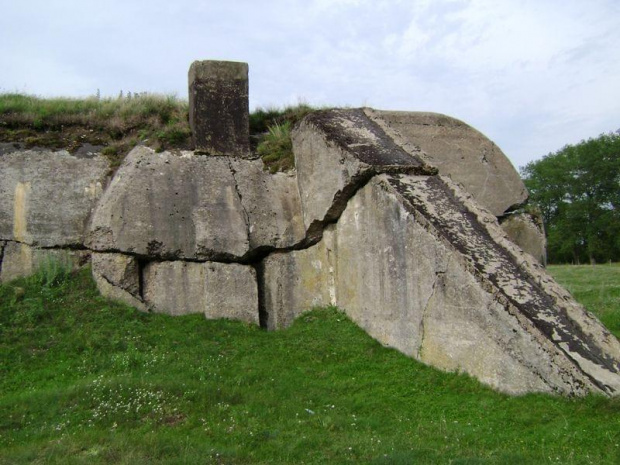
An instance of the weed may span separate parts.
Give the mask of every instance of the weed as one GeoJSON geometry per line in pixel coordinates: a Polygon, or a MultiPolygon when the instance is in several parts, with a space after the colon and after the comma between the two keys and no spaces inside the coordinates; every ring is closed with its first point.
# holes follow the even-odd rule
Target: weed
{"type": "Polygon", "coordinates": [[[290,121],[280,124],[276,123],[268,129],[268,133],[263,137],[257,148],[257,154],[260,155],[265,165],[271,173],[288,170],[294,167],[294,158],[290,130],[290,121]]]}
{"type": "Polygon", "coordinates": [[[46,256],[39,265],[34,274],[29,279],[40,286],[48,288],[62,285],[69,277],[73,269],[73,264],[68,260],[55,256],[46,256]]]}

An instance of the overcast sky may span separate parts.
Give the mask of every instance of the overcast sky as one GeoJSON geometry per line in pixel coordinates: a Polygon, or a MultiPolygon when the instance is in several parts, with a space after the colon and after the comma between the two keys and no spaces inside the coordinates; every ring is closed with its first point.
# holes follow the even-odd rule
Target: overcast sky
{"type": "Polygon", "coordinates": [[[187,98],[187,71],[192,61],[199,59],[220,59],[249,62],[250,70],[250,107],[294,104],[300,101],[315,105],[368,106],[380,109],[440,112],[459,118],[493,139],[517,167],[571,143],[620,128],[620,0],[388,0],[306,0],[302,1],[248,0],[207,1],[195,0],[58,0],[0,0],[0,92],[22,92],[44,96],[89,96],[100,90],[102,96],[117,96],[119,91],[171,93],[187,98]]]}

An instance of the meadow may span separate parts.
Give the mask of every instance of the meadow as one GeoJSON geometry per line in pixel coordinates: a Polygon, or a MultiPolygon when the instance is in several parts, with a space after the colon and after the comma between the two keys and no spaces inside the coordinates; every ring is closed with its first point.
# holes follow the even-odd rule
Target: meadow
{"type": "MultiPolygon", "coordinates": [[[[99,295],[87,268],[76,273],[56,271],[0,285],[0,464],[240,464],[244,463],[485,464],[620,464],[620,400],[596,396],[569,398],[538,394],[515,397],[497,393],[464,374],[444,373],[423,365],[375,342],[335,308],[316,309],[300,317],[289,329],[272,333],[231,320],[208,321],[198,315],[178,317],[143,313],[105,299],[99,295]]],[[[551,273],[620,337],[620,266],[600,265],[595,267],[549,266],[551,273]]]]}

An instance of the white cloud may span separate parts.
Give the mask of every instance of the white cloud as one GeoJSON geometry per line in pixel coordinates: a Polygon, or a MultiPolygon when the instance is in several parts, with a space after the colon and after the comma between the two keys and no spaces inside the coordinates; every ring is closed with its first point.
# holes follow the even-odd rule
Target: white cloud
{"type": "Polygon", "coordinates": [[[0,76],[0,90],[19,90],[48,95],[88,95],[100,88],[104,94],[115,95],[120,90],[174,92],[185,97],[188,65],[195,59],[225,59],[249,61],[251,105],[295,104],[300,97],[313,104],[368,105],[389,109],[447,112],[473,125],[496,141],[518,165],[564,145],[620,126],[620,85],[620,5],[614,0],[577,1],[492,0],[339,0],[290,1],[278,0],[221,2],[112,0],[104,3],[89,0],[0,2],[0,59],[5,66],[0,76]]]}

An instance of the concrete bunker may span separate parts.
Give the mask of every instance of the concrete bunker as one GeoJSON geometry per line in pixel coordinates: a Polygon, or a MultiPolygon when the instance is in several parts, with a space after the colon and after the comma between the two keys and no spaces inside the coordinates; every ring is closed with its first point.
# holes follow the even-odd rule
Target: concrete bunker
{"type": "MultiPolygon", "coordinates": [[[[233,318],[275,329],[285,327],[300,313],[316,305],[336,304],[375,339],[439,369],[464,371],[499,390],[510,393],[549,392],[577,395],[593,392],[615,395],[620,391],[620,343],[549,276],[536,258],[522,250],[500,225],[528,195],[515,170],[497,146],[463,122],[437,114],[384,112],[368,109],[326,110],[307,115],[292,132],[296,169],[289,173],[267,174],[261,160],[251,157],[248,138],[247,63],[195,62],[189,72],[190,117],[197,150],[159,153],[139,145],[128,155],[112,179],[108,179],[106,160],[98,155],[84,163],[66,152],[19,151],[1,157],[0,202],[1,280],[30,272],[40,256],[63,253],[77,264],[91,257],[93,275],[102,293],[143,310],[174,314],[198,312],[209,318],[233,318]],[[467,170],[486,170],[484,190],[467,170]],[[64,193],[50,204],[50,191],[64,193]],[[58,189],[51,178],[62,179],[64,189],[58,189]],[[466,164],[453,163],[455,155],[466,164]]],[[[528,226],[528,240],[538,255],[545,238],[541,231],[528,226]]]]}

